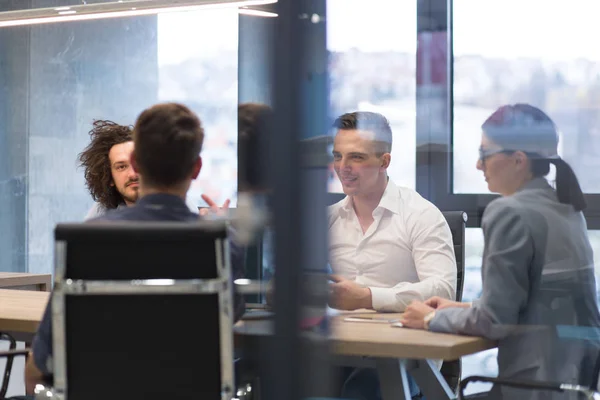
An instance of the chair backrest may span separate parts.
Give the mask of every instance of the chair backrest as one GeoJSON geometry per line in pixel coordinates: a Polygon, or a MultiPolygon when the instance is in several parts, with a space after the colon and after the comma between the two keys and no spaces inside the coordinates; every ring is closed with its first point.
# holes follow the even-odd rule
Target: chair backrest
{"type": "Polygon", "coordinates": [[[461,301],[463,292],[465,268],[465,228],[467,220],[467,213],[460,211],[444,211],[443,214],[451,231],[452,236],[457,267],[456,301],[461,301]]]}
{"type": "Polygon", "coordinates": [[[133,399],[232,398],[234,385],[233,369],[232,296],[227,231],[224,224],[216,222],[182,223],[127,222],[123,223],[67,224],[57,226],[55,232],[56,281],[53,299],[54,386],[57,393],[64,393],[68,399],[133,399]]]}

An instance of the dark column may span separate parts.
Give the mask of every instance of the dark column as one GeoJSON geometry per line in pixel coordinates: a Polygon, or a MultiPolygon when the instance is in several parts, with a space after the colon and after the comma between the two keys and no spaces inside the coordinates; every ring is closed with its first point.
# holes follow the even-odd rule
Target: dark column
{"type": "Polygon", "coordinates": [[[278,18],[275,33],[274,71],[272,83],[275,114],[275,127],[271,137],[273,151],[271,155],[273,191],[273,218],[275,230],[275,337],[270,357],[273,373],[267,398],[292,400],[310,396],[319,397],[326,396],[329,379],[326,369],[315,367],[327,365],[327,352],[323,341],[301,340],[299,333],[299,321],[308,313],[324,312],[325,277],[309,279],[325,269],[327,257],[326,174],[327,163],[312,163],[313,154],[302,154],[298,141],[325,133],[328,129],[328,104],[325,0],[284,0],[277,3],[278,18]]]}

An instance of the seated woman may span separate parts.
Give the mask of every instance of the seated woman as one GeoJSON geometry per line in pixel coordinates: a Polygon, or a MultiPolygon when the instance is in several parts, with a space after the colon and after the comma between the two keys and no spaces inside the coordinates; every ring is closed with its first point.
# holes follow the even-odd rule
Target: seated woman
{"type": "MultiPolygon", "coordinates": [[[[498,361],[500,378],[590,384],[598,355],[597,346],[581,327],[599,328],[600,320],[596,300],[593,256],[582,211],[586,205],[577,179],[569,165],[557,155],[558,136],[556,126],[544,112],[530,105],[516,104],[501,107],[486,120],[482,127],[483,132],[477,168],[483,172],[490,191],[500,193],[502,197],[490,203],[484,212],[482,224],[485,241],[482,270],[483,290],[480,300],[467,304],[433,297],[424,303],[414,302],[408,308],[402,319],[404,326],[440,332],[466,334],[498,340],[498,361]],[[543,178],[550,172],[550,163],[556,166],[556,190],[543,178]],[[569,335],[565,331],[577,332],[569,335]]],[[[492,399],[536,399],[571,398],[565,394],[494,386],[486,397],[492,399]]]]}

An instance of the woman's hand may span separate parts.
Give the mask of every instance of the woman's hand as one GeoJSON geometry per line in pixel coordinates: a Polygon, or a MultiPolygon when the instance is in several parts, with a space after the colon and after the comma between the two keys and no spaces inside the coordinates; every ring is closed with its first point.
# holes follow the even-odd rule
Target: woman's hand
{"type": "Polygon", "coordinates": [[[422,302],[418,301],[413,301],[406,309],[402,316],[400,322],[406,327],[417,329],[424,329],[424,320],[425,316],[436,310],[422,302]]]}

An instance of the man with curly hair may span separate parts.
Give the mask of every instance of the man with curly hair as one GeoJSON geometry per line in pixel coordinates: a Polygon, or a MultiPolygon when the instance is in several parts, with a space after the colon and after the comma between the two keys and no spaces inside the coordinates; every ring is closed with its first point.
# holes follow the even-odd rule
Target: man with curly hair
{"type": "Polygon", "coordinates": [[[85,218],[86,220],[94,218],[104,214],[109,210],[127,206],[134,204],[138,199],[139,177],[130,164],[130,158],[134,147],[132,133],[132,127],[118,124],[108,120],[97,120],[93,122],[93,127],[89,134],[92,141],[79,156],[80,166],[84,167],[84,175],[87,187],[92,197],[96,202],[85,218]]]}

